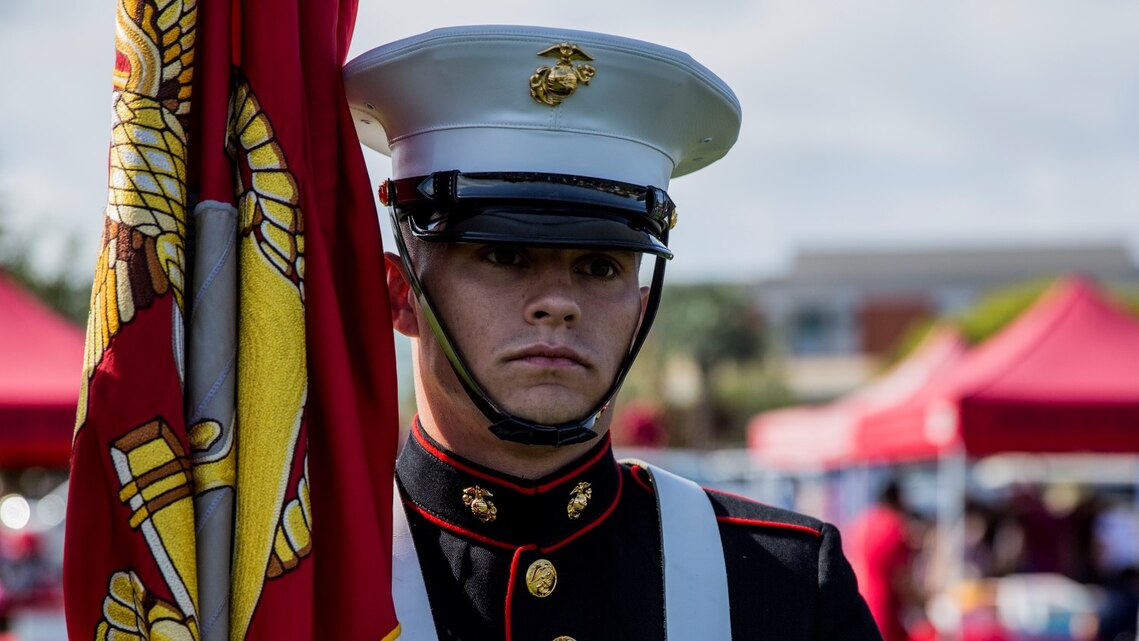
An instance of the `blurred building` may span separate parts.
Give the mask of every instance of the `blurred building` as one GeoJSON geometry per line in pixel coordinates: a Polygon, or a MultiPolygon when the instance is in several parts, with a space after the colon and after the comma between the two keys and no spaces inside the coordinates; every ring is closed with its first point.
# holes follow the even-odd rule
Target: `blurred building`
{"type": "Polygon", "coordinates": [[[773,351],[783,359],[787,386],[802,400],[823,400],[845,392],[869,380],[882,358],[914,324],[965,309],[988,291],[1038,279],[1076,272],[1107,284],[1139,284],[1139,265],[1123,244],[1095,244],[914,250],[807,250],[799,253],[787,275],[759,282],[757,289],[758,304],[774,337],[773,351]]]}

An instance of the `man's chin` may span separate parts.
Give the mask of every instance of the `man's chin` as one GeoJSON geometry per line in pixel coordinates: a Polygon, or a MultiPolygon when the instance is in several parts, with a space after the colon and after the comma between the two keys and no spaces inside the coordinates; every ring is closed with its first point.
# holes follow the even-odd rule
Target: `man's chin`
{"type": "Polygon", "coordinates": [[[503,408],[513,416],[535,423],[546,425],[559,425],[578,422],[588,417],[596,405],[598,401],[591,402],[576,394],[547,394],[538,394],[536,398],[513,398],[503,404],[503,408]]]}

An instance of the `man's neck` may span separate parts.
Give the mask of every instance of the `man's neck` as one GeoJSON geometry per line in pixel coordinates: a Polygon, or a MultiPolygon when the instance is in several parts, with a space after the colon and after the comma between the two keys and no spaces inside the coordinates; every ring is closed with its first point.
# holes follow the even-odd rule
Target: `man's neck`
{"type": "MultiPolygon", "coordinates": [[[[526,479],[538,479],[553,473],[586,452],[597,442],[593,439],[582,443],[558,447],[521,444],[500,439],[490,432],[487,425],[488,421],[475,421],[439,416],[421,409],[418,419],[425,432],[446,449],[466,459],[504,474],[526,479]]],[[[607,424],[599,427],[598,436],[603,435],[608,428],[607,424]]]]}

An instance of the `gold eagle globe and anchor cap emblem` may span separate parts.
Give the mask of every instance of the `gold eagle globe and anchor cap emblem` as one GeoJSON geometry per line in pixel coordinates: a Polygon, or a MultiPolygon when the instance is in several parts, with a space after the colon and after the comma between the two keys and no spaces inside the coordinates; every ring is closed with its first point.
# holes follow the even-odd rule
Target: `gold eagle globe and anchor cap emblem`
{"type": "Polygon", "coordinates": [[[592,496],[592,492],[591,485],[587,482],[580,482],[570,492],[571,498],[567,506],[567,514],[569,519],[577,519],[586,508],[592,496]]]}
{"type": "Polygon", "coordinates": [[[497,517],[497,509],[493,502],[487,499],[493,496],[491,492],[476,485],[463,490],[462,500],[464,504],[469,507],[473,515],[479,519],[482,523],[492,523],[497,517]]]}
{"type": "Polygon", "coordinates": [[[563,42],[541,51],[536,55],[557,58],[557,63],[552,66],[540,66],[530,78],[530,93],[535,101],[550,106],[557,106],[576,91],[579,83],[588,85],[597,70],[589,64],[574,65],[574,60],[590,62],[594,59],[573,43],[563,42]]]}

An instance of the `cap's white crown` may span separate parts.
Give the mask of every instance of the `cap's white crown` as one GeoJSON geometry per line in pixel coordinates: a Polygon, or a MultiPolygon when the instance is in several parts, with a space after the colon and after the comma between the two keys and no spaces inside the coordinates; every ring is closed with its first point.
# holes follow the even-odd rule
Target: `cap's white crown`
{"type": "Polygon", "coordinates": [[[667,188],[669,178],[693,172],[724,156],[737,139],[741,119],[738,100],[725,83],[685,53],[646,42],[590,32],[519,26],[479,26],[440,29],[372,49],[350,62],[345,69],[346,93],[363,143],[392,157],[393,176],[399,178],[455,169],[463,171],[522,171],[573,174],[667,188]],[[590,56],[595,75],[557,106],[544,105],[531,97],[530,79],[540,68],[558,65],[558,57],[540,57],[538,53],[560,43],[571,43],[590,56]]]}

